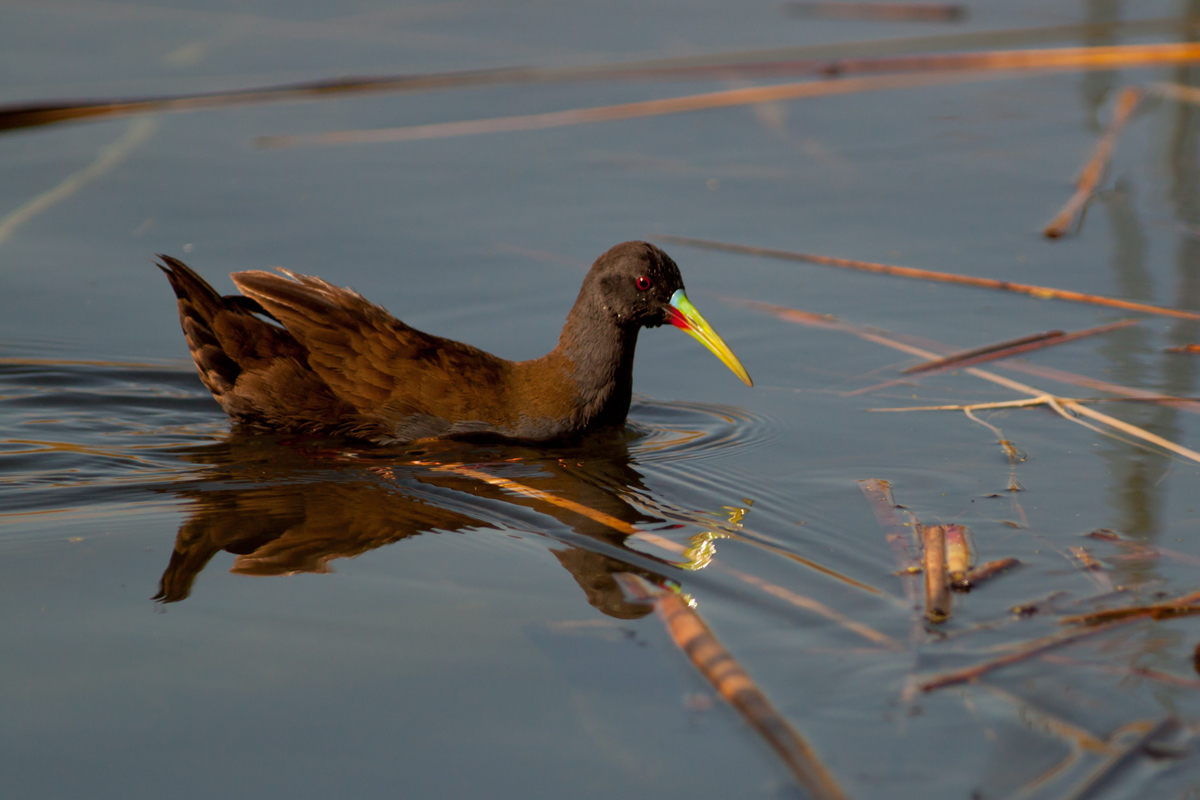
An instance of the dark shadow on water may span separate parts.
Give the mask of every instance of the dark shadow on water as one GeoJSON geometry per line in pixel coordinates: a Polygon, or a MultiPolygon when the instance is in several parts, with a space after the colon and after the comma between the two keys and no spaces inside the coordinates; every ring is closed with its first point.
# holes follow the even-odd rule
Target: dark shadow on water
{"type": "Polygon", "coordinates": [[[262,576],[328,572],[330,560],[354,556],[425,533],[513,530],[556,538],[552,552],[578,583],[592,606],[610,616],[627,620],[646,615],[651,606],[626,600],[611,575],[630,571],[662,586],[676,567],[625,546],[626,533],[613,525],[612,518],[626,524],[664,524],[665,520],[647,515],[622,498],[626,494],[647,492],[640,475],[630,466],[629,441],[637,435],[629,432],[610,433],[565,449],[542,450],[531,447],[434,442],[415,447],[372,447],[335,440],[271,436],[235,431],[224,442],[182,450],[182,459],[210,467],[200,480],[190,480],[167,489],[187,503],[190,513],[177,534],[174,551],[154,599],[167,604],[188,598],[198,574],[220,550],[235,554],[233,573],[262,576]],[[518,494],[477,477],[481,473],[515,482],[564,502],[558,504],[539,496],[518,494]]]}

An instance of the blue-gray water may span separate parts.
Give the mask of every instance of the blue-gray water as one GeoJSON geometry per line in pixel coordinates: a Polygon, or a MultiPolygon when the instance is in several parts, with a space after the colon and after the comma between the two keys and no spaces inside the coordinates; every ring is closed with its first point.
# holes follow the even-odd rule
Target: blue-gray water
{"type": "MultiPolygon", "coordinates": [[[[8,132],[0,140],[0,776],[11,797],[797,797],[788,771],[677,649],[658,618],[617,591],[611,574],[627,571],[679,589],[854,798],[1066,796],[1106,761],[1079,741],[1120,744],[1170,714],[1198,726],[1195,619],[1146,621],[996,672],[980,683],[911,697],[911,677],[988,660],[1004,646],[1061,631],[1058,615],[1182,595],[1200,588],[1198,465],[1106,437],[1035,407],[985,417],[1030,457],[1011,468],[991,431],[956,412],[869,414],[876,407],[1013,400],[1017,394],[957,371],[855,395],[919,360],[837,331],[793,325],[739,301],[767,302],[964,348],[1050,329],[1076,330],[1136,314],[667,245],[695,302],[756,378],[748,389],[693,340],[667,328],[640,336],[631,422],[624,435],[563,450],[439,444],[383,449],[281,437],[236,434],[196,377],[155,252],[177,256],[229,293],[228,272],[280,265],[354,288],[416,327],[523,359],[550,349],[590,261],[615,242],[671,234],[915,266],[1200,310],[1200,107],[1149,99],[1130,124],[1078,235],[1051,243],[1037,232],[1067,198],[1122,86],[1158,80],[1197,84],[1197,66],[1035,75],[537,130],[384,144],[257,149],[254,138],[531,114],[738,88],[748,78],[494,86],[129,117],[8,132]],[[957,522],[971,529],[978,562],[1013,555],[1025,566],[957,599],[946,638],[914,624],[888,544],[858,482],[889,480],[898,501],[924,523],[957,522]],[[629,540],[573,503],[686,547],[715,541],[714,565],[697,571],[647,537],[629,540]],[[896,651],[767,591],[763,581],[818,602],[902,644],[896,651]],[[1169,554],[1130,561],[1128,547],[1082,537],[1105,528],[1169,554]],[[557,504],[474,478],[460,465],[552,494],[557,504]],[[1007,609],[1058,592],[1055,611],[1017,620],[1007,609]],[[1106,568],[1084,571],[1067,548],[1085,546],[1106,568]],[[1094,603],[1110,582],[1131,593],[1094,603]],[[1006,493],[1011,470],[1027,491],[1006,493]]],[[[775,48],[843,44],[846,55],[873,52],[858,42],[1200,14],[1186,2],[971,2],[960,24],[835,22],[789,17],[781,4],[666,3],[62,3],[0,3],[0,103],[220,91],[353,75],[427,73],[511,66],[580,66],[775,48]]],[[[1140,315],[1140,325],[1031,355],[1028,362],[1153,392],[1197,396],[1198,357],[1162,351],[1200,338],[1197,322],[1140,315]]],[[[1200,760],[1138,757],[1102,788],[1106,796],[1190,797],[1200,790],[1200,760]]],[[[1102,410],[1199,450],[1200,417],[1177,407],[1107,403],[1102,410]]],[[[1149,34],[1070,32],[1027,38],[1028,47],[1180,40],[1185,28],[1149,34]]],[[[1008,377],[1067,397],[1099,391],[994,367],[1008,377]]],[[[911,52],[958,49],[929,39],[911,52]]],[[[996,32],[995,48],[1022,43],[996,32]]]]}

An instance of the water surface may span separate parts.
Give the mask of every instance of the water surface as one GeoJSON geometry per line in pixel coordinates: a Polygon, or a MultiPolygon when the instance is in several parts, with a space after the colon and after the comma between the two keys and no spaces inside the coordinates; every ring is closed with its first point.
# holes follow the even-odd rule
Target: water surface
{"type": "MultiPolygon", "coordinates": [[[[1154,723],[1178,717],[1171,757],[1136,757],[1101,787],[1106,796],[1186,797],[1200,789],[1189,733],[1200,720],[1193,655],[1200,633],[1194,618],[1145,621],[998,671],[978,683],[912,696],[912,677],[979,663],[1014,645],[1061,631],[1060,615],[1183,595],[1200,587],[1196,463],[1100,435],[1039,408],[986,414],[1029,458],[1010,464],[991,431],[958,413],[878,414],[875,407],[1011,400],[1015,394],[958,371],[862,393],[918,360],[835,330],[800,327],[744,305],[749,299],[965,348],[1054,328],[1077,330],[1124,316],[1105,309],[670,246],[692,298],[756,378],[750,390],[691,339],[663,329],[641,335],[630,423],[623,432],[557,448],[439,443],[389,447],[233,430],[190,366],[169,286],[150,261],[158,251],[180,257],[226,292],[229,272],[280,265],[354,288],[416,327],[522,359],[550,350],[588,264],[616,241],[677,234],[1047,285],[1198,310],[1197,108],[1166,100],[1147,103],[1122,137],[1110,174],[1077,235],[1051,243],[1036,232],[1064,201],[1122,86],[1163,79],[1196,85],[1195,67],[1038,75],[521,132],[372,145],[260,149],[254,138],[539,113],[737,88],[746,77],[509,85],[126,117],[5,133],[0,150],[0,626],[0,768],[15,797],[176,796],[794,797],[803,794],[774,754],[685,658],[651,608],[620,591],[618,573],[681,593],[853,797],[1067,797],[1154,723]],[[902,514],[969,527],[978,562],[1013,555],[1025,566],[957,599],[951,621],[935,629],[912,610],[891,548],[858,482],[889,480],[902,514]],[[786,595],[810,599],[897,644],[890,647],[786,595]],[[1053,596],[1044,613],[1016,618],[1008,609],[1053,596]],[[1084,546],[1104,570],[1083,570],[1068,549],[1084,546]],[[1119,532],[1126,545],[1083,537],[1097,528],[1119,532]]],[[[1148,34],[1060,32],[1077,23],[1182,17],[1188,3],[973,3],[959,26],[793,19],[777,4],[426,4],[63,3],[2,5],[0,102],[167,95],[353,76],[525,66],[568,67],[806,45],[827,56],[885,51],[898,39],[991,32],[998,48],[1022,43],[1002,30],[1039,28],[1025,43],[1046,46],[1180,40],[1187,26],[1148,34]]],[[[1196,322],[1144,316],[1138,326],[1031,355],[1028,363],[1155,392],[1197,395],[1197,361],[1162,350],[1198,339],[1196,322]]],[[[1108,404],[1103,410],[1195,449],[1200,418],[1176,406],[1108,404]]],[[[1070,397],[1100,392],[1026,373],[1003,374],[1070,397]]],[[[929,37],[909,50],[957,49],[929,37]]]]}

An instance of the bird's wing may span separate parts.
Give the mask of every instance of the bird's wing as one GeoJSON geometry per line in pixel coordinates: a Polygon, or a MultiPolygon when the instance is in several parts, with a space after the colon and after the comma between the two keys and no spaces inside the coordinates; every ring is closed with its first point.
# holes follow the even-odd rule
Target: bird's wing
{"type": "Polygon", "coordinates": [[[241,292],[261,304],[308,350],[308,364],[338,396],[355,407],[363,416],[394,425],[417,419],[430,418],[430,423],[419,428],[425,436],[445,432],[438,420],[453,422],[476,419],[499,430],[507,421],[502,395],[512,364],[476,348],[415,330],[350,289],[337,287],[320,279],[281,270],[284,276],[261,271],[236,272],[231,276],[241,292]]]}

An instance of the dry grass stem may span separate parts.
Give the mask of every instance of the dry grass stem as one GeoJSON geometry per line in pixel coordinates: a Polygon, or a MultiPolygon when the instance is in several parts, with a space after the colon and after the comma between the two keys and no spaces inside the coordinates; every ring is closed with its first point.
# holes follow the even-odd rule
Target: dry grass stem
{"type": "Polygon", "coordinates": [[[703,620],[678,594],[653,589],[631,573],[618,573],[613,576],[632,599],[652,603],[673,641],[713,687],[771,747],[787,766],[799,784],[818,800],[845,800],[846,796],[834,777],[807,742],[775,708],[767,696],[715,636],[703,620]]]}
{"type": "MultiPolygon", "coordinates": [[[[1118,308],[1145,313],[1200,321],[1200,313],[1179,309],[1174,309],[1067,290],[989,279],[894,265],[713,241],[679,236],[662,235],[655,238],[662,241],[705,249],[808,263],[900,277],[1006,291],[1032,296],[1039,299],[1053,299],[1118,308]]],[[[930,353],[922,357],[933,359],[938,355],[930,353]]]]}
{"type": "Polygon", "coordinates": [[[1073,229],[1080,213],[1097,188],[1111,160],[1117,139],[1143,98],[1143,92],[1135,87],[1126,87],[1118,97],[1112,120],[1096,146],[1091,157],[1076,180],[1076,191],[1060,211],[1043,230],[1043,235],[1049,238],[1059,238],[1073,229]]]}
{"type": "Polygon", "coordinates": [[[1138,427],[1073,401],[1068,401],[1063,404],[1075,413],[1091,418],[1136,437],[1143,439],[1196,462],[1200,462],[1200,453],[1189,448],[1183,447],[1138,427]]]}
{"type": "Polygon", "coordinates": [[[966,18],[968,9],[960,4],[921,2],[859,2],[855,0],[808,0],[803,2],[790,2],[785,5],[791,15],[811,18],[880,21],[958,22],[966,18]]]}
{"type": "Polygon", "coordinates": [[[1138,324],[1137,320],[1124,320],[1070,333],[1059,331],[1051,331],[972,349],[930,360],[903,370],[901,374],[907,375],[963,367],[985,362],[1008,358],[1023,353],[1069,342],[1138,324]]]}
{"type": "Polygon", "coordinates": [[[997,366],[1008,371],[1014,371],[1067,384],[1111,393],[1129,399],[1164,403],[1174,408],[1191,413],[1200,414],[1200,403],[1193,399],[1176,397],[1090,378],[1075,373],[1016,360],[1006,362],[997,366]]]}
{"type": "MultiPolygon", "coordinates": [[[[982,410],[1031,407],[1045,403],[1044,398],[1029,398],[1020,400],[967,404],[946,404],[942,405],[872,408],[864,409],[869,412],[882,413],[886,412],[933,411],[950,410],[975,412],[982,410]]],[[[1173,396],[1157,396],[1151,395],[1144,397],[1126,397],[1110,398],[1106,397],[1074,398],[1059,397],[1058,400],[1068,400],[1074,403],[1085,404],[1141,402],[1169,404],[1192,401],[1173,396]]],[[[995,428],[986,422],[978,421],[983,425],[995,428]]]]}
{"type": "MultiPolygon", "coordinates": [[[[1142,447],[1146,445],[1125,438],[1080,419],[1075,414],[1086,416],[1143,441],[1150,443],[1200,464],[1200,452],[1181,446],[1139,427],[1094,410],[1071,399],[1059,398],[1038,389],[975,367],[965,368],[966,373],[1032,397],[1056,411],[1060,416],[1105,436],[1142,447]]],[[[810,326],[849,332],[864,339],[924,358],[935,357],[930,351],[897,341],[885,332],[877,329],[866,330],[829,317],[753,301],[741,301],[746,305],[772,314],[784,320],[810,326]]],[[[994,426],[973,418],[997,432],[994,426]]]]}
{"type": "Polygon", "coordinates": [[[926,607],[926,617],[929,622],[937,624],[947,621],[951,614],[951,595],[947,573],[946,554],[946,532],[944,526],[932,525],[925,528],[923,532],[924,546],[924,564],[926,607]]]}

